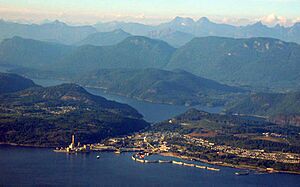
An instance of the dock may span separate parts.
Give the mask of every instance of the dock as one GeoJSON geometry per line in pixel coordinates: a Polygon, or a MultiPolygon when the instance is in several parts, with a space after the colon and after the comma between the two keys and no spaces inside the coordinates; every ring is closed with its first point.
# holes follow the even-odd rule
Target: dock
{"type": "Polygon", "coordinates": [[[131,158],[133,158],[131,159],[137,162],[144,163],[161,163],[159,164],[169,163],[173,164],[178,165],[189,167],[192,167],[201,169],[205,169],[211,171],[216,171],[216,172],[220,171],[220,169],[211,167],[204,166],[202,165],[198,165],[190,163],[188,163],[172,160],[154,160],[140,159],[136,157],[138,155],[134,154],[133,154],[131,158]]]}

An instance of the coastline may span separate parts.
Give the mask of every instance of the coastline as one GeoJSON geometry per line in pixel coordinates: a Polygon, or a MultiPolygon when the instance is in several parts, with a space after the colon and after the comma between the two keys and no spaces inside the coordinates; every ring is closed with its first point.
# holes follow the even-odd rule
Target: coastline
{"type": "Polygon", "coordinates": [[[24,147],[39,148],[54,148],[57,146],[49,146],[41,145],[27,144],[20,144],[14,143],[4,142],[0,142],[0,145],[4,145],[18,147],[24,147]]]}
{"type": "Polygon", "coordinates": [[[86,85],[84,84],[76,83],[85,88],[91,89],[95,89],[100,90],[104,93],[107,94],[118,96],[139,101],[144,102],[155,104],[169,105],[178,106],[194,107],[198,106],[207,107],[225,107],[221,105],[204,105],[200,103],[194,103],[196,102],[187,105],[187,104],[181,102],[179,103],[169,102],[164,101],[154,100],[143,98],[136,96],[130,96],[120,92],[115,92],[102,87],[86,85]]]}
{"type": "MultiPolygon", "coordinates": [[[[295,171],[285,171],[279,170],[267,171],[266,168],[262,168],[246,165],[235,165],[223,162],[222,161],[214,162],[194,157],[187,157],[181,156],[175,153],[169,152],[165,153],[159,153],[157,154],[165,157],[169,157],[178,158],[183,160],[187,160],[191,161],[191,160],[200,162],[212,165],[226,167],[234,168],[239,169],[244,169],[258,172],[259,173],[271,174],[272,173],[278,173],[289,174],[300,175],[300,170],[299,172],[295,171]]],[[[20,144],[14,143],[0,142],[0,145],[4,145],[18,147],[37,148],[46,148],[51,149],[56,148],[56,146],[47,146],[28,144],[20,144]]]]}
{"type": "Polygon", "coordinates": [[[235,165],[219,161],[220,162],[214,162],[206,160],[193,157],[183,157],[175,153],[167,152],[169,153],[159,153],[159,155],[164,156],[177,158],[185,160],[191,160],[201,162],[208,164],[225,167],[227,167],[239,169],[243,169],[255,171],[259,173],[271,174],[272,173],[280,173],[289,174],[300,175],[300,170],[299,172],[295,171],[287,171],[275,170],[271,172],[266,170],[265,168],[261,168],[247,165],[235,165]]]}

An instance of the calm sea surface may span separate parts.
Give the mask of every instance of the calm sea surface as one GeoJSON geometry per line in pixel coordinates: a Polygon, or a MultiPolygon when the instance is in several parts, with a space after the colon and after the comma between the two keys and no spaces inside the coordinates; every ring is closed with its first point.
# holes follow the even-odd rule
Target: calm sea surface
{"type": "Polygon", "coordinates": [[[31,148],[25,148],[6,146],[0,146],[0,186],[8,186],[12,185],[25,186],[119,186],[211,186],[276,186],[280,187],[287,186],[300,186],[300,176],[296,175],[278,174],[257,174],[251,173],[247,176],[238,176],[234,175],[235,169],[220,167],[222,171],[216,172],[189,167],[166,164],[143,164],[132,161],[130,152],[119,155],[107,152],[71,155],[60,153],[54,153],[51,149],[31,148]],[[100,155],[100,159],[96,159],[96,155],[100,155]]]}

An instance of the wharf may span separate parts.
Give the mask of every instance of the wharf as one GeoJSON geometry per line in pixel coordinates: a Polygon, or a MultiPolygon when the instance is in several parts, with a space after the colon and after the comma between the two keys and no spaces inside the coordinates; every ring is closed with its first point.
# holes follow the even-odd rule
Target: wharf
{"type": "Polygon", "coordinates": [[[133,158],[131,159],[137,162],[144,163],[169,163],[173,164],[178,165],[189,167],[193,167],[201,169],[204,169],[212,171],[220,171],[220,169],[211,167],[201,166],[203,165],[198,165],[190,163],[188,163],[172,160],[154,160],[140,159],[136,157],[138,155],[134,154],[133,154],[131,158],[133,158]]]}

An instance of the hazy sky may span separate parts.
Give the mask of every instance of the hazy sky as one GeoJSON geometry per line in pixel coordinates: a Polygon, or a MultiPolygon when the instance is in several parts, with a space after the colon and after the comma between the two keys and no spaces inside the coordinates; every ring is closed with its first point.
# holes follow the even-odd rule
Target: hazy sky
{"type": "Polygon", "coordinates": [[[282,24],[290,24],[296,21],[300,21],[300,0],[0,0],[0,17],[4,19],[24,21],[39,22],[46,19],[52,20],[57,19],[68,22],[79,23],[94,23],[100,21],[120,20],[129,21],[134,21],[154,24],[171,19],[176,16],[191,17],[195,19],[205,16],[215,21],[242,24],[259,20],[269,24],[281,23],[282,24]]]}

